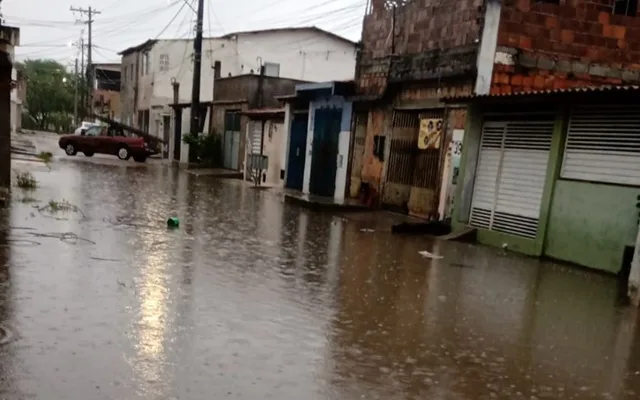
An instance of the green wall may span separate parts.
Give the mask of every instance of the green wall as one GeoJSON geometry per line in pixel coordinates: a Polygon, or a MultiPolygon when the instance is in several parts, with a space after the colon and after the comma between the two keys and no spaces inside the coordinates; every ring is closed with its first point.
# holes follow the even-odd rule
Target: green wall
{"type": "Polygon", "coordinates": [[[620,270],[625,245],[634,245],[638,227],[636,203],[640,188],[635,188],[583,182],[558,180],[555,185],[546,237],[544,254],[550,257],[609,272],[616,273],[620,270]]]}

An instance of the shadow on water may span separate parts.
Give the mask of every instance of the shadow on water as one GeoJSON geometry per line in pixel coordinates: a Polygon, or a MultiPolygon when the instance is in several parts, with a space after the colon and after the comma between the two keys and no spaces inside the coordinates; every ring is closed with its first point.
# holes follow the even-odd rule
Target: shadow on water
{"type": "Polygon", "coordinates": [[[73,244],[45,238],[36,250],[11,244],[0,249],[0,322],[8,320],[20,331],[19,338],[0,348],[0,397],[21,398],[23,393],[53,400],[73,398],[181,399],[226,398],[249,399],[495,399],[635,399],[640,391],[640,334],[634,310],[615,308],[616,284],[612,278],[464,244],[436,242],[421,237],[398,237],[380,228],[385,224],[362,214],[357,220],[305,211],[283,203],[279,194],[249,189],[240,182],[216,180],[162,167],[134,168],[84,163],[69,163],[39,174],[39,201],[65,198],[82,209],[89,218],[44,219],[27,204],[14,203],[9,218],[12,225],[48,232],[73,232],[96,244],[73,244]],[[168,215],[181,218],[180,228],[171,230],[164,225],[168,215]],[[417,252],[426,250],[444,257],[438,260],[424,259],[417,252]],[[9,276],[20,285],[3,285],[9,276]]]}

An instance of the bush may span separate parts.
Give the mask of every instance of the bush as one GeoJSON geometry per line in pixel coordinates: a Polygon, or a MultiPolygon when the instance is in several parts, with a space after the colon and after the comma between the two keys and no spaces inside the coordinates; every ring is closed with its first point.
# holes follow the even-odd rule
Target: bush
{"type": "Polygon", "coordinates": [[[37,185],[37,182],[34,176],[29,172],[18,172],[16,178],[16,182],[17,186],[23,189],[35,189],[37,185]]]}
{"type": "Polygon", "coordinates": [[[222,142],[220,135],[214,134],[204,134],[198,135],[188,134],[184,135],[183,140],[184,143],[189,145],[190,151],[198,162],[207,166],[216,167],[221,167],[222,142]]]}

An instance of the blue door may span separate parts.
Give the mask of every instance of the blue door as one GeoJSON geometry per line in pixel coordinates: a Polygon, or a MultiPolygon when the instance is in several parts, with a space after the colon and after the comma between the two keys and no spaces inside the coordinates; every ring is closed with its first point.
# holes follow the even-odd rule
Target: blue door
{"type": "Polygon", "coordinates": [[[295,114],[291,126],[290,143],[289,148],[286,187],[292,189],[299,190],[303,189],[304,172],[306,156],[307,135],[308,127],[308,114],[295,114]]]}
{"type": "Polygon", "coordinates": [[[310,194],[326,197],[334,197],[339,145],[339,138],[342,116],[342,110],[337,108],[320,108],[315,111],[314,124],[314,130],[311,165],[310,194]]]}

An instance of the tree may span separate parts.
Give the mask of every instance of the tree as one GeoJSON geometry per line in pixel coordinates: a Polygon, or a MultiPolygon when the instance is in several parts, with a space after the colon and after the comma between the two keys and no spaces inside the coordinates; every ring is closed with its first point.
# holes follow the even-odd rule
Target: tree
{"type": "Polygon", "coordinates": [[[74,104],[74,80],[72,74],[66,71],[65,67],[56,61],[43,59],[36,59],[24,61],[24,71],[27,84],[26,108],[29,115],[40,129],[46,130],[53,121],[58,118],[70,116],[73,112],[74,104]]]}

